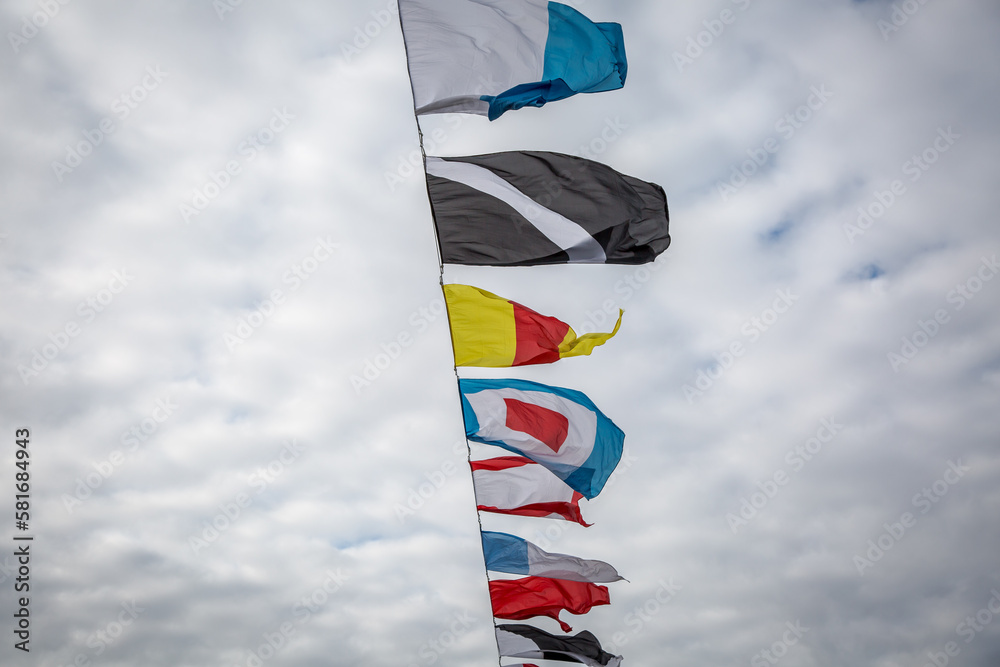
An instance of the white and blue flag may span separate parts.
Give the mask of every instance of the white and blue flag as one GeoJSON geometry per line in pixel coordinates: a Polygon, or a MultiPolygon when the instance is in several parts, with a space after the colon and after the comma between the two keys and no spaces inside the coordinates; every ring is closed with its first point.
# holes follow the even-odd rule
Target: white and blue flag
{"type": "Polygon", "coordinates": [[[506,533],[482,531],[483,550],[487,569],[494,572],[594,583],[612,583],[623,579],[614,567],[604,561],[584,559],[564,554],[546,552],[536,545],[520,537],[506,533]]]}
{"type": "Polygon", "coordinates": [[[623,87],[628,69],[620,23],[595,23],[569,5],[541,0],[398,0],[416,111],[417,115],[458,112],[486,115],[493,121],[506,111],[562,99],[576,94],[609,91],[623,87]]]}

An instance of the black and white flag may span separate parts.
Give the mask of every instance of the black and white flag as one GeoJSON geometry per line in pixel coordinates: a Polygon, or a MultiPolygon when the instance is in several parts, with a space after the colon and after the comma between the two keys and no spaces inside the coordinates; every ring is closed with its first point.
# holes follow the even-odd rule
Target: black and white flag
{"type": "Polygon", "coordinates": [[[582,663],[591,667],[619,667],[623,657],[611,654],[603,650],[600,643],[592,633],[583,631],[571,636],[556,636],[529,625],[519,624],[504,624],[496,627],[496,634],[499,650],[502,657],[543,659],[557,661],[582,663]]]}
{"type": "Polygon", "coordinates": [[[427,181],[443,262],[448,264],[510,266],[575,263],[640,264],[651,262],[670,245],[669,218],[665,193],[660,186],[618,173],[606,165],[582,158],[547,152],[518,151],[467,157],[427,157],[427,181]]]}

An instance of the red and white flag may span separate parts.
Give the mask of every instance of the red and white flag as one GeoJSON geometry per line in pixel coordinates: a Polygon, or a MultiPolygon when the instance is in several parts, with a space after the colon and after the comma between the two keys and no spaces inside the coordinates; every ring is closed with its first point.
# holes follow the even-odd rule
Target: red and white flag
{"type": "Polygon", "coordinates": [[[503,514],[562,519],[586,526],[592,525],[584,521],[579,505],[583,495],[571,488],[547,469],[525,457],[511,456],[471,462],[478,510],[503,514]]]}

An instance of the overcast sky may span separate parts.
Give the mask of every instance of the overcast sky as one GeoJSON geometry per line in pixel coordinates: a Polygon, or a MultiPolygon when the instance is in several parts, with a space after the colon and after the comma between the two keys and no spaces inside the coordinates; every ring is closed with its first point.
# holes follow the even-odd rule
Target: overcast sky
{"type": "MultiPolygon", "coordinates": [[[[8,520],[0,560],[3,664],[134,666],[477,666],[496,664],[496,649],[426,191],[414,159],[418,146],[402,41],[391,2],[5,0],[1,5],[0,212],[0,497],[8,520]],[[31,430],[31,653],[14,651],[14,433],[31,430]]],[[[987,1],[889,2],[720,0],[707,3],[575,2],[593,20],[622,22],[631,66],[625,89],[513,112],[492,123],[480,117],[442,116],[423,121],[429,153],[448,156],[524,148],[584,155],[666,188],[674,245],[649,267],[447,268],[444,280],[481,286],[585,330],[609,330],[603,310],[626,309],[621,333],[591,356],[518,371],[463,370],[466,377],[517,377],[582,390],[627,433],[626,456],[608,488],[583,508],[593,525],[483,515],[483,526],[518,533],[549,550],[610,561],[630,580],[611,585],[612,604],[567,621],[594,633],[629,665],[739,665],[917,667],[932,663],[977,667],[1000,665],[1000,455],[1000,236],[997,232],[1000,7],[987,1]]]]}

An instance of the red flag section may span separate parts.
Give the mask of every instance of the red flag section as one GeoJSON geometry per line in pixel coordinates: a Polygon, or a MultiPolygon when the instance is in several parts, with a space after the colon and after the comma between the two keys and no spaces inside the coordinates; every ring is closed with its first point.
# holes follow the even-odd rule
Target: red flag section
{"type": "Polygon", "coordinates": [[[526,403],[515,399],[504,398],[507,410],[506,426],[513,430],[528,434],[551,448],[557,454],[568,436],[569,421],[567,417],[560,413],[538,405],[526,403]]]}
{"type": "Polygon", "coordinates": [[[561,518],[587,527],[591,525],[584,520],[579,503],[584,496],[569,487],[544,467],[524,457],[512,456],[471,462],[477,506],[480,511],[503,514],[548,518],[561,518]]]}
{"type": "Polygon", "coordinates": [[[560,359],[560,345],[565,341],[570,330],[569,325],[554,317],[542,315],[528,308],[514,302],[510,302],[513,307],[517,343],[513,366],[552,363],[560,359]]]}
{"type": "Polygon", "coordinates": [[[514,580],[496,580],[489,583],[494,616],[498,618],[513,620],[522,620],[537,616],[547,616],[557,621],[564,632],[571,632],[572,628],[559,618],[559,612],[565,610],[575,614],[585,614],[594,606],[610,604],[609,588],[591,583],[536,577],[527,577],[514,580]]]}

